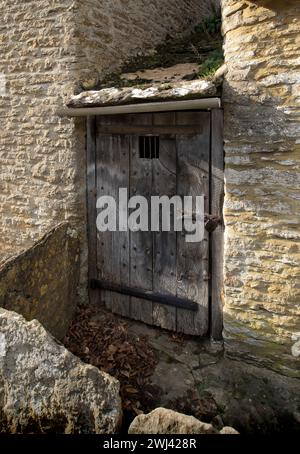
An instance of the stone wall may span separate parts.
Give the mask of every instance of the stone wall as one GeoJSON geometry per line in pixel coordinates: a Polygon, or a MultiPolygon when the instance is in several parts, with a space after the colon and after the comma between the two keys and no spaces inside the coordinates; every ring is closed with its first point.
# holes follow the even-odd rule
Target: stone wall
{"type": "MultiPolygon", "coordinates": [[[[66,220],[74,224],[78,230],[81,243],[81,289],[86,285],[87,260],[86,235],[85,129],[83,120],[60,118],[57,113],[64,105],[64,100],[81,87],[83,81],[94,80],[106,72],[111,71],[127,57],[138,52],[148,50],[169,34],[188,32],[208,11],[209,0],[151,0],[88,0],[84,2],[77,0],[47,0],[27,1],[0,0],[0,165],[1,169],[0,192],[0,261],[29,246],[48,230],[59,222],[66,220]]],[[[87,295],[83,291],[82,300],[87,295]]]]}
{"type": "Polygon", "coordinates": [[[223,25],[225,40],[225,56],[228,72],[224,86],[226,182],[225,218],[226,222],[225,265],[225,327],[224,334],[227,353],[265,364],[269,367],[287,374],[299,375],[300,347],[300,228],[300,132],[299,128],[300,72],[299,46],[300,42],[300,5],[298,1],[243,1],[223,0],[223,25]]]}
{"type": "Polygon", "coordinates": [[[10,259],[0,267],[0,307],[22,314],[27,320],[38,319],[50,333],[59,339],[64,337],[74,314],[79,271],[79,245],[76,231],[70,228],[69,223],[62,223],[49,232],[35,245],[24,252],[10,259]]]}
{"type": "MultiPolygon", "coordinates": [[[[74,41],[74,1],[47,0],[29,1],[0,0],[0,73],[6,80],[4,89],[0,95],[0,165],[1,169],[0,192],[0,260],[15,254],[28,247],[52,227],[65,219],[83,226],[85,217],[84,136],[75,135],[75,122],[71,119],[59,118],[56,111],[64,96],[72,91],[73,79],[70,69],[76,59],[77,51],[74,41]]],[[[80,234],[84,242],[84,231],[82,227],[80,234]]]]}
{"type": "Polygon", "coordinates": [[[128,56],[151,52],[156,45],[164,40],[168,36],[175,36],[189,34],[195,26],[206,16],[211,15],[212,5],[220,5],[219,0],[126,0],[89,0],[78,3],[76,34],[78,40],[82,65],[79,79],[93,84],[100,76],[117,68],[119,64],[125,61],[128,56]]]}

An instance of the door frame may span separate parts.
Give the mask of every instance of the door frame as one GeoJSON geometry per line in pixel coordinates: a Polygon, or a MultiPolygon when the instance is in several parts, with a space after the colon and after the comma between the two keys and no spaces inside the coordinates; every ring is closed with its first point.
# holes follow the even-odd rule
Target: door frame
{"type": "MultiPolygon", "coordinates": [[[[211,120],[210,137],[210,214],[221,217],[222,221],[209,236],[210,254],[209,253],[210,261],[209,267],[210,271],[209,300],[209,335],[211,339],[218,341],[222,340],[223,320],[223,271],[224,249],[224,232],[223,211],[224,189],[224,158],[223,135],[223,108],[210,109],[211,120]]],[[[86,143],[87,161],[86,165],[87,173],[87,225],[88,247],[88,283],[97,278],[96,247],[97,230],[95,221],[96,215],[96,116],[88,116],[86,124],[86,143]]],[[[89,298],[91,303],[99,303],[98,292],[89,286],[89,298]]]]}

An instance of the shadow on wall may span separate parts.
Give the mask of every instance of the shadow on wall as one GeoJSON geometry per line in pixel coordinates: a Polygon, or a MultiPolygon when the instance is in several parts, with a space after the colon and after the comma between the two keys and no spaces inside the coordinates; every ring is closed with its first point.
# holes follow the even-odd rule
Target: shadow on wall
{"type": "Polygon", "coordinates": [[[76,231],[72,230],[68,223],[64,222],[54,228],[32,247],[4,263],[0,269],[0,306],[6,309],[20,313],[28,320],[38,319],[51,334],[60,340],[64,337],[71,321],[76,307],[76,294],[79,275],[79,244],[76,231]]]}

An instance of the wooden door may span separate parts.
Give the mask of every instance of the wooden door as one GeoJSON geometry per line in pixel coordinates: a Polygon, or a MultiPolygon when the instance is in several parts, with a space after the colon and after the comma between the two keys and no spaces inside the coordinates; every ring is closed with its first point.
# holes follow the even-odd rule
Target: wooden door
{"type": "MultiPolygon", "coordinates": [[[[113,196],[118,202],[119,188],[127,188],[129,198],[135,195],[144,196],[150,202],[150,196],[205,196],[205,213],[210,214],[212,205],[211,198],[215,189],[212,178],[211,135],[211,112],[179,112],[97,117],[88,123],[88,184],[90,277],[102,288],[95,291],[104,305],[112,312],[170,330],[201,336],[207,335],[212,314],[210,297],[211,293],[210,277],[212,269],[210,259],[212,234],[205,230],[203,241],[187,243],[184,231],[143,231],[114,231],[98,232],[95,227],[97,212],[94,201],[102,195],[113,196]]],[[[222,203],[220,198],[219,211],[222,203]]]]}

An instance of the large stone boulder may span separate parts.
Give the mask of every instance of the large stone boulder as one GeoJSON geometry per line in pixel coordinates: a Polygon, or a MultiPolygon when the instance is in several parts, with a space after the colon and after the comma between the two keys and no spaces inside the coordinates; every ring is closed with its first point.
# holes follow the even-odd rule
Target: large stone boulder
{"type": "Polygon", "coordinates": [[[164,408],[158,408],[147,414],[138,415],[131,424],[129,430],[129,434],[215,434],[219,432],[210,424],[201,422],[193,416],[189,416],[164,408]]]}
{"type": "Polygon", "coordinates": [[[28,322],[20,315],[0,308],[0,433],[85,433],[108,434],[115,433],[119,428],[122,414],[119,393],[119,382],[114,378],[92,366],[85,364],[55,340],[43,327],[39,322],[35,320],[28,322]]]}

